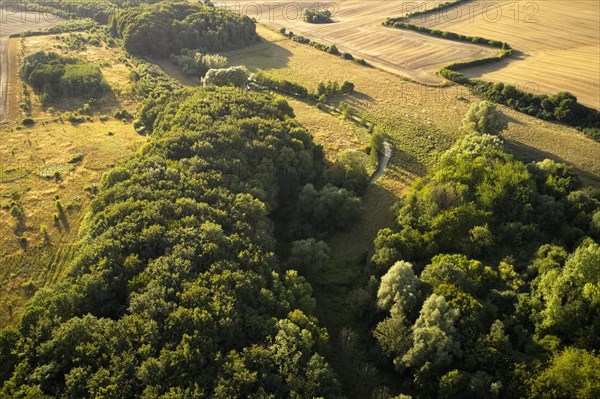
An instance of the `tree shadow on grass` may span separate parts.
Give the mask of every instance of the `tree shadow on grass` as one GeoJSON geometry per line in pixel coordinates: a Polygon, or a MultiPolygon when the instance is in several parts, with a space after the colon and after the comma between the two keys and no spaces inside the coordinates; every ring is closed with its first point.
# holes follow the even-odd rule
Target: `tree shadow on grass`
{"type": "Polygon", "coordinates": [[[280,69],[288,66],[289,60],[292,54],[289,50],[265,39],[261,38],[260,42],[238,49],[220,53],[229,59],[229,65],[245,65],[251,72],[255,72],[259,70],[267,70],[280,69]]]}
{"type": "Polygon", "coordinates": [[[519,160],[527,163],[530,162],[536,162],[541,161],[547,158],[558,162],[567,164],[573,167],[582,180],[584,184],[595,185],[600,185],[600,176],[585,170],[581,169],[553,153],[543,151],[520,142],[505,138],[504,139],[507,149],[519,160]]]}

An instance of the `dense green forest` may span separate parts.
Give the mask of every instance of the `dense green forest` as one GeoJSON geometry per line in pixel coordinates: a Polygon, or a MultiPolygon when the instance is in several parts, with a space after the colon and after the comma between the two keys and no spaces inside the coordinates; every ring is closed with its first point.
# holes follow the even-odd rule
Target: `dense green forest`
{"type": "Polygon", "coordinates": [[[230,88],[201,90],[178,97],[176,104],[154,120],[153,137],[133,159],[103,177],[99,193],[84,224],[80,246],[69,277],[54,287],[39,291],[28,306],[16,329],[3,330],[1,340],[3,393],[11,397],[133,397],[156,398],[209,397],[220,398],[247,397],[338,397],[340,391],[332,371],[320,354],[327,346],[327,334],[311,314],[315,305],[309,284],[293,270],[281,271],[274,250],[273,224],[268,214],[295,202],[303,185],[316,180],[321,168],[319,153],[308,133],[292,119],[288,104],[266,95],[230,88]]]}
{"type": "Polygon", "coordinates": [[[425,177],[417,182],[397,207],[395,228],[379,231],[372,263],[381,277],[376,303],[379,310],[375,319],[374,337],[404,383],[405,390],[418,397],[463,398],[594,398],[600,396],[599,349],[600,323],[600,245],[600,190],[582,187],[571,167],[549,160],[525,165],[506,152],[500,139],[488,133],[501,123],[488,107],[475,105],[465,120],[466,136],[443,156],[438,165],[425,177]]]}
{"type": "MultiPolygon", "coordinates": [[[[82,228],[68,275],[59,283],[39,290],[28,304],[17,325],[0,330],[0,398],[142,398],[147,399],[208,398],[305,399],[357,397],[349,388],[364,381],[349,381],[347,354],[333,351],[310,283],[318,281],[333,253],[324,241],[349,227],[364,213],[361,196],[369,193],[368,149],[341,151],[331,165],[283,98],[261,91],[247,90],[250,75],[244,66],[227,67],[227,58],[211,53],[257,41],[254,21],[204,4],[134,1],[94,2],[94,20],[109,24],[112,36],[129,52],[131,86],[140,99],[137,114],[124,119],[149,140],[135,155],[103,176],[82,228]],[[153,64],[136,56],[169,57],[188,76],[203,76],[203,87],[186,89],[153,64]]],[[[552,160],[525,163],[510,154],[500,136],[508,120],[491,102],[473,103],[462,124],[462,136],[393,208],[394,226],[380,230],[369,253],[359,262],[360,274],[352,283],[353,303],[347,303],[359,324],[345,330],[375,384],[378,399],[600,398],[600,188],[584,187],[574,168],[552,160]]],[[[39,51],[23,59],[22,78],[34,87],[107,87],[98,68],[79,59],[39,51]]],[[[355,91],[353,82],[323,81],[312,94],[304,86],[258,72],[250,86],[271,89],[296,97],[324,100],[355,91]]],[[[523,105],[559,121],[593,122],[571,96],[564,94],[551,97],[523,97],[523,105]]],[[[510,85],[480,85],[479,96],[504,103],[515,97],[510,85]]],[[[379,128],[372,133],[372,158],[376,160],[387,135],[379,128]]],[[[316,47],[337,54],[337,48],[311,42],[316,47]]],[[[302,43],[310,41],[290,32],[289,37],[302,43]]]]}
{"type": "Polygon", "coordinates": [[[139,55],[152,55],[166,57],[172,54],[177,54],[184,49],[193,49],[203,52],[209,52],[218,51],[250,43],[257,40],[254,23],[250,18],[212,7],[188,3],[175,3],[164,2],[153,5],[136,8],[129,8],[113,15],[110,22],[112,35],[123,39],[123,45],[128,52],[139,55]]]}

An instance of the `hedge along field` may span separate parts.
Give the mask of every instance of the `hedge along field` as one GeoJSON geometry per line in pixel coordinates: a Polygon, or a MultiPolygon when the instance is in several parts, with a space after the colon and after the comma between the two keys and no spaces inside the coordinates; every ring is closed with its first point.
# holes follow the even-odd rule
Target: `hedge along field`
{"type": "Polygon", "coordinates": [[[568,91],[576,95],[580,103],[600,110],[600,62],[600,49],[598,45],[600,34],[600,9],[596,0],[559,0],[525,3],[519,3],[509,0],[503,0],[498,2],[478,2],[475,6],[464,4],[439,14],[423,15],[409,19],[411,23],[445,31],[449,31],[466,35],[487,37],[510,43],[517,55],[497,64],[484,65],[462,71],[467,77],[479,77],[485,80],[515,84],[525,90],[539,94],[555,94],[561,91],[568,91]],[[487,13],[483,12],[486,6],[489,6],[487,13]]]}
{"type": "MultiPolygon", "coordinates": [[[[392,2],[384,0],[367,1],[343,0],[331,4],[333,23],[323,24],[313,24],[302,21],[302,9],[309,7],[314,7],[315,3],[283,1],[277,2],[261,2],[226,0],[215,2],[219,7],[223,6],[256,18],[258,22],[277,28],[285,27],[288,31],[326,45],[335,45],[340,52],[348,52],[356,58],[362,58],[372,65],[393,73],[428,84],[440,83],[440,79],[434,74],[440,66],[455,62],[497,55],[495,49],[459,42],[450,44],[442,39],[425,36],[416,32],[405,31],[401,32],[384,27],[381,23],[388,17],[403,14],[414,9],[405,2],[392,2]]],[[[323,8],[326,3],[320,3],[323,8]]]]}
{"type": "MultiPolygon", "coordinates": [[[[460,121],[467,110],[470,102],[479,101],[466,87],[427,87],[375,68],[366,68],[357,64],[290,40],[262,25],[257,25],[257,32],[262,39],[259,43],[241,49],[223,53],[232,65],[246,65],[252,73],[261,70],[275,78],[289,80],[315,91],[319,82],[326,80],[344,81],[350,75],[357,91],[343,99],[367,118],[386,130],[391,136],[395,149],[389,170],[380,182],[387,189],[397,193],[426,171],[438,158],[441,152],[450,147],[462,135],[459,131],[460,121]]],[[[539,159],[550,156],[573,165],[592,182],[597,182],[600,174],[600,162],[596,159],[600,144],[589,139],[575,129],[536,119],[512,110],[506,107],[500,107],[512,119],[503,135],[522,158],[539,159]]]]}

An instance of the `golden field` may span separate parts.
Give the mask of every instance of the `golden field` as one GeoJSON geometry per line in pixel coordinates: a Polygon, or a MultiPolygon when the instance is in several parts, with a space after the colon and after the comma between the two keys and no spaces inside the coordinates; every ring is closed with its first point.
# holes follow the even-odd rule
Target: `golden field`
{"type": "Polygon", "coordinates": [[[463,43],[453,43],[449,45],[447,41],[413,32],[397,30],[382,26],[382,22],[388,17],[399,16],[412,9],[404,1],[374,0],[367,1],[345,0],[328,3],[278,1],[255,2],[251,1],[224,0],[214,2],[219,7],[224,7],[247,14],[259,21],[277,29],[284,27],[288,30],[325,44],[335,44],[340,51],[350,53],[356,57],[361,58],[380,68],[420,82],[431,84],[439,83],[440,79],[434,75],[441,65],[495,55],[496,51],[487,47],[463,43]],[[315,3],[322,7],[328,6],[333,15],[334,24],[310,24],[301,20],[301,13],[304,8],[315,7],[315,3]]]}
{"type": "MultiPolygon", "coordinates": [[[[258,31],[264,40],[259,43],[239,50],[223,53],[232,65],[245,65],[252,71],[263,70],[274,77],[290,80],[304,85],[311,90],[315,90],[319,82],[331,80],[343,81],[350,80],[356,85],[356,93],[341,99],[358,109],[361,114],[390,134],[395,148],[390,170],[381,181],[396,185],[408,185],[435,163],[441,153],[451,146],[461,135],[459,128],[463,117],[471,103],[480,100],[472,96],[466,88],[459,86],[432,87],[416,83],[393,74],[374,68],[368,68],[325,53],[306,45],[294,42],[266,27],[258,25],[258,31]]],[[[600,151],[600,144],[586,137],[573,128],[543,121],[517,112],[503,106],[498,106],[510,118],[509,127],[502,135],[522,158],[538,159],[548,157],[571,164],[590,182],[598,182],[600,174],[600,161],[597,156],[600,151]]]]}
{"type": "Polygon", "coordinates": [[[504,62],[465,70],[467,76],[480,77],[486,80],[515,84],[533,92],[549,94],[565,91],[574,93],[580,102],[600,110],[600,3],[596,0],[544,0],[533,2],[516,2],[511,0],[477,2],[474,6],[468,3],[440,14],[412,18],[412,23],[442,30],[508,42],[517,51],[517,56],[504,62]]]}

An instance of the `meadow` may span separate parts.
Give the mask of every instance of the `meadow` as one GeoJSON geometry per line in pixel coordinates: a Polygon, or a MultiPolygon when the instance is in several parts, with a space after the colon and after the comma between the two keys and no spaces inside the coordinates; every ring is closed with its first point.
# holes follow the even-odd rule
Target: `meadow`
{"type": "Polygon", "coordinates": [[[99,46],[87,45],[85,51],[69,49],[65,42],[70,34],[62,34],[11,39],[17,61],[28,54],[39,50],[54,51],[64,55],[80,57],[99,66],[111,88],[111,92],[79,115],[86,100],[67,97],[51,104],[42,104],[31,89],[24,90],[19,75],[11,70],[13,80],[8,121],[0,125],[0,265],[0,304],[0,325],[12,324],[17,321],[25,302],[37,289],[59,281],[72,255],[72,246],[77,241],[79,226],[88,209],[102,174],[135,152],[146,139],[135,132],[130,122],[114,117],[115,112],[126,108],[133,112],[137,103],[129,82],[129,67],[125,64],[122,49],[103,43],[99,46]],[[31,104],[30,110],[26,112],[18,105],[24,101],[25,92],[31,104]],[[23,215],[18,218],[10,214],[15,205],[22,210],[23,215]],[[83,123],[68,121],[71,114],[82,118],[83,123]],[[33,124],[23,125],[24,118],[32,118],[33,124]],[[58,209],[57,200],[63,206],[63,212],[58,209]]]}
{"type": "MultiPolygon", "coordinates": [[[[238,50],[224,53],[231,65],[244,64],[252,71],[262,70],[278,79],[287,79],[304,85],[314,92],[319,82],[330,80],[342,81],[350,77],[356,87],[355,93],[341,100],[359,110],[360,114],[377,125],[390,135],[395,148],[390,170],[381,183],[401,187],[410,183],[436,162],[440,155],[460,137],[460,121],[471,103],[478,101],[466,88],[452,85],[433,87],[412,81],[376,68],[367,68],[292,41],[265,26],[259,25],[257,31],[263,39],[260,43],[238,50]]],[[[596,156],[600,150],[600,145],[572,128],[542,121],[514,111],[506,107],[498,106],[509,118],[509,127],[502,135],[522,159],[539,159],[550,157],[573,165],[588,182],[598,182],[600,163],[596,156]]],[[[401,192],[400,188],[391,191],[401,192]]]]}

